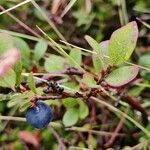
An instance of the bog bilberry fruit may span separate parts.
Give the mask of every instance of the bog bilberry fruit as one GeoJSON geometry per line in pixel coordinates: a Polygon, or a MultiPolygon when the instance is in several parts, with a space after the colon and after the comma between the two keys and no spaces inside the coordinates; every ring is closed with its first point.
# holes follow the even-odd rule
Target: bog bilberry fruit
{"type": "Polygon", "coordinates": [[[46,104],[42,102],[37,102],[35,106],[31,108],[28,109],[26,113],[26,119],[29,124],[36,128],[41,129],[47,126],[53,118],[53,113],[50,107],[46,104]]]}

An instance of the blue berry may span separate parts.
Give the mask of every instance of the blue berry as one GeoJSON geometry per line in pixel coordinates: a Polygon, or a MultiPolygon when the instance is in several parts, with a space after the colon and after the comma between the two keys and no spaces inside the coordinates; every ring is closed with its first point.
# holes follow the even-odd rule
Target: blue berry
{"type": "Polygon", "coordinates": [[[47,126],[53,118],[53,113],[50,107],[46,104],[42,102],[37,102],[35,106],[31,108],[28,109],[26,113],[26,119],[29,124],[36,128],[41,129],[47,126]]]}

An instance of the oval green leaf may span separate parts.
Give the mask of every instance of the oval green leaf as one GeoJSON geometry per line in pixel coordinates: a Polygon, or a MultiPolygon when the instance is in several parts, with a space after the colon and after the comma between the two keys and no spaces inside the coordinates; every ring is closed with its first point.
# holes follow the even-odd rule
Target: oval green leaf
{"type": "Polygon", "coordinates": [[[149,68],[150,68],[150,53],[148,53],[143,55],[142,55],[139,60],[139,65],[149,68]]]}
{"type": "MultiPolygon", "coordinates": [[[[78,65],[81,65],[82,57],[82,55],[81,50],[75,48],[71,49],[69,56],[70,54],[70,58],[71,56],[73,60],[74,58],[74,62],[75,60],[78,65]]],[[[70,60],[69,59],[70,64],[75,67],[79,67],[77,65],[70,60]]]]}
{"type": "Polygon", "coordinates": [[[73,107],[77,105],[78,105],[78,100],[74,98],[65,98],[64,100],[63,98],[63,103],[65,107],[73,107]]]}
{"type": "Polygon", "coordinates": [[[71,108],[67,109],[67,110],[64,115],[63,118],[63,124],[67,127],[75,125],[78,121],[79,119],[79,113],[78,109],[73,107],[74,108],[71,108]]]}
{"type": "Polygon", "coordinates": [[[9,35],[5,33],[0,33],[0,55],[7,51],[8,50],[9,50],[15,47],[15,44],[13,38],[9,35]]]}
{"type": "Polygon", "coordinates": [[[33,55],[34,60],[38,62],[44,55],[47,49],[48,45],[45,41],[41,40],[35,45],[34,53],[34,57],[33,55]]]}
{"type": "Polygon", "coordinates": [[[117,30],[112,33],[109,43],[109,51],[110,63],[114,64],[115,65],[119,65],[123,63],[129,59],[132,53],[135,48],[138,36],[138,29],[137,24],[135,21],[131,22],[117,30]]]}
{"type": "Polygon", "coordinates": [[[6,73],[4,77],[0,77],[0,85],[1,87],[5,87],[12,88],[12,90],[15,86],[16,80],[16,72],[15,74],[14,70],[10,69],[8,73],[7,74],[6,73]]]}
{"type": "Polygon", "coordinates": [[[50,73],[54,73],[63,69],[64,67],[65,59],[63,57],[55,55],[51,55],[46,59],[45,64],[45,70],[50,73]]]}
{"type": "Polygon", "coordinates": [[[36,93],[36,87],[33,74],[31,72],[28,77],[28,85],[32,92],[36,93]]]}
{"type": "Polygon", "coordinates": [[[87,105],[84,101],[83,103],[83,100],[78,100],[79,106],[79,118],[81,119],[85,119],[89,114],[89,110],[87,105]]]}
{"type": "Polygon", "coordinates": [[[139,71],[139,68],[135,66],[126,66],[119,68],[113,71],[107,76],[106,80],[105,80],[108,84],[109,85],[113,87],[119,87],[127,84],[133,80],[137,75],[139,71]]]}

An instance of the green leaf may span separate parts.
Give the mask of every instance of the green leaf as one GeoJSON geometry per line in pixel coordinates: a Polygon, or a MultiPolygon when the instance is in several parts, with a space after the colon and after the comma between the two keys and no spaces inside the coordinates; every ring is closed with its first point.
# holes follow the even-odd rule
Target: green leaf
{"type": "Polygon", "coordinates": [[[108,54],[109,40],[105,40],[107,41],[103,41],[99,44],[102,50],[103,56],[104,56],[103,59],[104,64],[105,68],[107,68],[110,62],[109,61],[109,57],[108,59],[109,55],[108,57],[109,54],[108,54]]]}
{"type": "Polygon", "coordinates": [[[77,105],[78,105],[78,100],[74,98],[65,98],[67,99],[63,99],[63,103],[65,107],[73,107],[77,105]]]}
{"type": "Polygon", "coordinates": [[[23,39],[16,37],[14,39],[17,47],[20,51],[21,52],[22,62],[24,67],[28,68],[32,65],[29,64],[31,64],[30,57],[30,49],[28,45],[23,39]]]}
{"type": "Polygon", "coordinates": [[[104,41],[100,42],[100,44],[99,44],[102,50],[103,56],[106,55],[104,56],[108,56],[108,52],[109,40],[104,41]]]}
{"type": "Polygon", "coordinates": [[[128,91],[128,95],[136,97],[138,97],[142,92],[142,91],[146,88],[141,86],[138,86],[134,87],[128,91]]]}
{"type": "Polygon", "coordinates": [[[8,87],[13,89],[15,87],[16,79],[16,75],[14,71],[15,70],[10,69],[10,70],[5,76],[0,78],[0,86],[3,87],[8,87]]]}
{"type": "Polygon", "coordinates": [[[29,88],[33,91],[32,92],[36,93],[36,88],[33,74],[31,72],[28,77],[28,84],[29,88]]]}
{"type": "Polygon", "coordinates": [[[46,59],[45,64],[45,69],[47,72],[54,73],[63,69],[64,67],[65,59],[63,57],[55,55],[51,55],[46,59]]]}
{"type": "Polygon", "coordinates": [[[23,100],[25,101],[21,103],[19,109],[20,112],[24,112],[26,109],[30,107],[30,104],[28,100],[23,100]]]}
{"type": "Polygon", "coordinates": [[[79,106],[79,118],[81,119],[85,119],[89,114],[89,110],[87,104],[84,103],[83,100],[78,100],[79,106]]]}
{"type": "Polygon", "coordinates": [[[138,61],[139,65],[149,68],[150,68],[150,53],[146,53],[148,54],[145,54],[141,56],[140,55],[139,63],[138,61]]]}
{"type": "Polygon", "coordinates": [[[77,20],[77,23],[76,23],[78,27],[84,25],[86,25],[85,30],[87,30],[90,26],[92,22],[93,18],[94,20],[95,14],[93,13],[89,13],[91,14],[85,13],[85,10],[83,9],[79,9],[81,10],[73,11],[72,15],[73,13],[73,18],[74,16],[77,20]]]}
{"type": "MultiPolygon", "coordinates": [[[[12,107],[18,105],[20,106],[20,111],[23,111],[23,108],[25,108],[26,103],[31,104],[29,103],[31,98],[36,94],[31,91],[27,91],[23,93],[17,93],[13,95],[10,95],[12,96],[8,99],[10,99],[7,104],[8,107],[12,107]]],[[[37,92],[39,95],[43,94],[40,92],[43,91],[43,88],[37,88],[37,92]]]]}
{"type": "Polygon", "coordinates": [[[103,61],[101,60],[103,57],[102,50],[98,42],[91,37],[87,35],[85,37],[86,40],[93,49],[97,54],[100,60],[103,61]]]}
{"type": "Polygon", "coordinates": [[[135,66],[123,66],[125,67],[121,67],[113,71],[107,76],[106,80],[105,80],[108,84],[109,85],[113,87],[119,87],[125,85],[133,80],[137,75],[139,71],[139,68],[135,66]]]}
{"type": "Polygon", "coordinates": [[[117,30],[112,33],[109,43],[109,52],[110,62],[115,65],[119,65],[123,63],[129,59],[132,53],[135,48],[138,36],[138,29],[137,25],[135,21],[131,22],[117,30]]]}
{"type": "Polygon", "coordinates": [[[22,72],[22,65],[21,61],[19,61],[15,64],[14,69],[14,70],[16,74],[16,86],[19,86],[21,82],[22,78],[21,74],[22,72]]]}
{"type": "Polygon", "coordinates": [[[99,43],[89,36],[86,35],[85,38],[91,47],[93,48],[94,52],[98,53],[97,54],[93,54],[92,57],[94,67],[97,74],[99,74],[104,66],[103,59],[102,49],[99,43]]]}
{"type": "Polygon", "coordinates": [[[95,73],[99,75],[100,74],[102,70],[102,66],[101,62],[100,62],[98,57],[96,57],[98,56],[93,54],[92,57],[93,65],[95,69],[95,73]]]}
{"type": "Polygon", "coordinates": [[[35,46],[34,53],[34,57],[33,55],[34,60],[38,62],[44,55],[46,51],[48,46],[46,42],[42,40],[40,40],[35,46]]]}
{"type": "Polygon", "coordinates": [[[63,124],[67,127],[75,125],[78,121],[79,119],[79,110],[78,109],[73,107],[74,108],[71,108],[67,109],[67,110],[64,115],[63,118],[63,124]]]}
{"type": "MultiPolygon", "coordinates": [[[[82,55],[81,50],[75,48],[71,49],[69,56],[70,54],[70,58],[71,56],[73,60],[74,58],[74,62],[75,60],[77,64],[80,65],[81,65],[82,57],[82,55]]],[[[75,67],[77,67],[79,66],[75,65],[71,60],[70,63],[70,64],[75,67]]]]}
{"type": "Polygon", "coordinates": [[[83,76],[83,80],[82,78],[81,82],[88,86],[93,87],[97,87],[99,85],[96,85],[96,81],[94,80],[94,76],[88,73],[85,73],[83,76]]]}
{"type": "Polygon", "coordinates": [[[0,55],[7,51],[8,50],[9,50],[15,47],[15,44],[13,38],[9,35],[5,33],[0,33],[0,55]]]}

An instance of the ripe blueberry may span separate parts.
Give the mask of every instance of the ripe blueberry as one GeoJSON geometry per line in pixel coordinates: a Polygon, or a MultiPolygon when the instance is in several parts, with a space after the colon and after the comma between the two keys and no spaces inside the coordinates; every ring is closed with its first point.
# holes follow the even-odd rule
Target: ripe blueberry
{"type": "Polygon", "coordinates": [[[51,108],[46,104],[42,102],[37,102],[35,106],[31,108],[28,109],[26,113],[26,119],[29,124],[36,128],[40,128],[39,129],[46,127],[53,118],[53,114],[51,108]]]}

